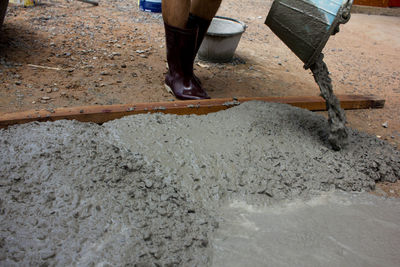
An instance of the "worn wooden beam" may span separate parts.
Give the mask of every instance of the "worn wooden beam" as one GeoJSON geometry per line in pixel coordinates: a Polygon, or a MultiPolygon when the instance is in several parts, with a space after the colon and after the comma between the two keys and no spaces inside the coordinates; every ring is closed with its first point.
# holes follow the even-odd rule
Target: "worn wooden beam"
{"type": "Polygon", "coordinates": [[[389,5],[389,0],[354,0],[353,4],[356,5],[372,6],[381,7],[388,7],[389,5]]]}
{"type": "MultiPolygon", "coordinates": [[[[159,102],[130,104],[87,106],[63,108],[58,108],[51,111],[45,110],[33,110],[11,113],[0,113],[0,128],[4,128],[12,125],[36,121],[42,122],[45,121],[53,121],[65,119],[70,120],[75,120],[83,122],[103,123],[115,119],[130,115],[157,112],[181,115],[197,114],[198,115],[221,111],[248,101],[262,101],[267,102],[282,103],[314,111],[321,111],[326,110],[326,104],[322,97],[316,96],[300,96],[296,97],[256,97],[232,99],[228,98],[211,99],[207,100],[185,101],[159,102]]],[[[347,109],[356,109],[383,108],[385,100],[373,96],[351,95],[338,95],[342,108],[347,109]]]]}

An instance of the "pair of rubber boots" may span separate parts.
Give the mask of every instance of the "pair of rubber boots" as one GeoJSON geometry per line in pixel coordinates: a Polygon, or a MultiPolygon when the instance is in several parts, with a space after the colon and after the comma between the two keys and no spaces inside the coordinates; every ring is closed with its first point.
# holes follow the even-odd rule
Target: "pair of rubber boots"
{"type": "Polygon", "coordinates": [[[202,88],[200,80],[193,74],[193,66],[196,55],[203,40],[211,21],[190,14],[187,25],[185,29],[178,28],[164,23],[165,28],[167,52],[167,60],[169,69],[165,79],[165,88],[177,98],[183,100],[189,100],[208,99],[210,98],[204,89],[202,88]]]}

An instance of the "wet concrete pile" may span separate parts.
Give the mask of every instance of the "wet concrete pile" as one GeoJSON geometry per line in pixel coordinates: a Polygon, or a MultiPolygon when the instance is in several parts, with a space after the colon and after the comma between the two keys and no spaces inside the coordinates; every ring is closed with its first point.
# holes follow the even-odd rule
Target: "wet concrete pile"
{"type": "Polygon", "coordinates": [[[347,191],[360,191],[373,189],[376,181],[396,181],[400,175],[400,153],[381,140],[349,129],[349,145],[340,151],[330,150],[328,125],[323,117],[305,110],[279,104],[252,102],[225,111],[204,116],[137,115],[99,125],[62,121],[51,123],[29,124],[0,131],[0,224],[0,263],[35,265],[44,263],[56,265],[83,264],[127,264],[131,263],[197,265],[209,265],[211,260],[210,239],[222,219],[219,213],[221,206],[234,200],[244,201],[251,204],[266,205],[292,199],[307,199],[324,191],[339,189],[347,191]]]}
{"type": "Polygon", "coordinates": [[[74,265],[89,266],[93,264],[119,265],[158,262],[165,264],[175,264],[203,265],[208,262],[208,257],[202,254],[202,249],[208,246],[208,234],[213,227],[213,220],[204,209],[189,200],[185,191],[181,190],[176,177],[167,176],[158,170],[162,169],[155,163],[151,165],[145,163],[142,156],[111,144],[104,137],[100,138],[105,129],[96,125],[65,122],[26,125],[1,133],[0,142],[0,207],[1,211],[0,224],[0,265],[16,264],[34,266],[40,266],[45,263],[58,266],[74,265]]]}
{"type": "Polygon", "coordinates": [[[329,141],[329,127],[327,121],[321,116],[311,112],[286,105],[257,102],[243,104],[227,111],[203,116],[185,116],[161,115],[128,117],[105,124],[119,145],[144,154],[146,158],[156,160],[169,172],[182,178],[182,183],[198,201],[206,201],[207,205],[214,200],[220,199],[227,195],[255,199],[266,197],[267,200],[279,200],[310,195],[314,192],[325,191],[336,188],[348,191],[357,191],[374,188],[375,182],[380,180],[389,181],[397,180],[400,175],[399,152],[377,138],[349,129],[349,146],[341,151],[332,151],[329,141]]]}

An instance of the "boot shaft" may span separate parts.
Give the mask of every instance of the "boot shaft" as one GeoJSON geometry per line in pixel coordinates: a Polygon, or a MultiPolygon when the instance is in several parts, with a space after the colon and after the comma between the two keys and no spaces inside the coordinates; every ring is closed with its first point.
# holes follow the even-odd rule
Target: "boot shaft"
{"type": "Polygon", "coordinates": [[[187,29],[183,29],[172,26],[164,23],[166,36],[167,59],[170,73],[176,73],[180,75],[187,76],[193,76],[193,67],[194,59],[193,55],[196,48],[198,31],[198,27],[187,29]]]}
{"type": "Polygon", "coordinates": [[[189,16],[187,24],[187,27],[190,28],[198,27],[198,34],[197,38],[195,51],[194,53],[194,57],[196,57],[198,51],[205,36],[210,25],[212,20],[204,19],[190,13],[189,16]]]}

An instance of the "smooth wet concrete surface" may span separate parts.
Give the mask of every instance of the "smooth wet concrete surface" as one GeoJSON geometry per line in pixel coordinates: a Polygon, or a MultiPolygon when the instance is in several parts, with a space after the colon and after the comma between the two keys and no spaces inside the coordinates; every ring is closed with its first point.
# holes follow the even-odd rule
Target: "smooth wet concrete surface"
{"type": "MultiPolygon", "coordinates": [[[[251,227],[255,226],[261,232],[243,249],[242,258],[252,255],[254,265],[259,263],[259,251],[266,249],[263,255],[276,255],[270,260],[279,263],[278,248],[287,247],[282,253],[293,254],[289,262],[282,261],[282,266],[296,260],[307,258],[311,264],[326,261],[330,264],[343,263],[347,266],[374,263],[370,258],[378,258],[378,263],[391,264],[393,257],[389,244],[397,245],[396,232],[392,227],[393,218],[398,218],[398,201],[380,202],[378,198],[367,201],[379,207],[378,218],[374,208],[367,208],[359,215],[360,208],[344,207],[340,201],[336,206],[329,201],[311,208],[308,203],[325,192],[336,190],[351,192],[369,191],[375,187],[376,181],[396,181],[400,175],[400,156],[398,151],[377,138],[349,129],[349,145],[340,151],[332,151],[328,140],[329,128],[326,119],[315,113],[285,105],[257,102],[251,102],[225,111],[204,116],[182,116],[154,114],[132,116],[100,125],[67,121],[25,124],[0,131],[0,265],[97,265],[101,266],[130,264],[157,265],[209,266],[234,257],[221,255],[221,248],[238,246],[250,240],[235,239],[234,230],[238,221],[236,203],[244,203],[267,212],[245,213],[251,227]],[[278,205],[294,202],[299,204],[298,212],[279,211],[278,205]],[[360,247],[343,237],[350,236],[348,228],[363,231],[354,233],[353,241],[364,245],[360,247]],[[360,226],[355,229],[355,216],[361,216],[360,226]],[[378,252],[367,259],[368,250],[378,252]],[[308,214],[304,220],[310,220],[310,224],[302,224],[303,216],[308,214]],[[250,255],[246,248],[257,247],[250,255]],[[315,252],[315,259],[304,256],[315,252]],[[272,233],[264,230],[269,223],[272,233]],[[335,213],[344,219],[334,220],[335,213]],[[276,246],[268,239],[275,238],[276,246]],[[378,240],[369,245],[368,240],[378,240]],[[328,222],[333,224],[324,230],[328,222]],[[388,240],[387,248],[382,240],[388,240]]],[[[250,237],[253,229],[241,231],[250,237]]]]}
{"type": "Polygon", "coordinates": [[[311,266],[358,266],[362,267],[371,266],[398,266],[400,261],[400,255],[398,251],[400,244],[400,201],[396,199],[383,199],[369,194],[327,193],[308,201],[297,201],[260,208],[240,201],[230,203],[222,209],[224,221],[216,232],[212,242],[213,253],[212,266],[311,266]]]}

